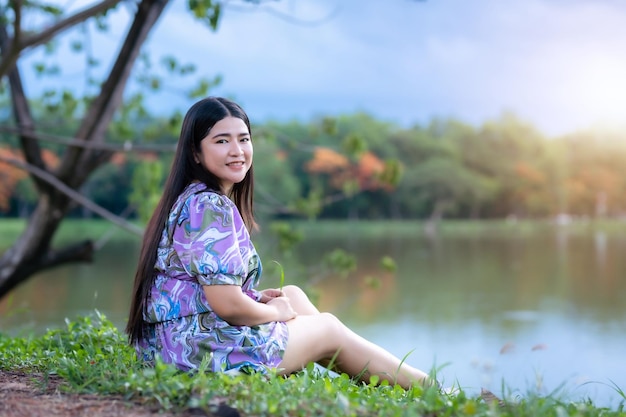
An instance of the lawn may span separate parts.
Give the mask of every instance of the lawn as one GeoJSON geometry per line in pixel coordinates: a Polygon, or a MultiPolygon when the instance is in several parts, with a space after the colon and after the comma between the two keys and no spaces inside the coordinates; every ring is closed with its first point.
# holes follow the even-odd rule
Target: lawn
{"type": "MultiPolygon", "coordinates": [[[[557,393],[543,397],[529,392],[525,397],[505,398],[504,405],[481,398],[468,396],[462,391],[450,396],[433,388],[425,389],[419,386],[409,390],[374,380],[369,384],[355,382],[346,375],[330,374],[311,364],[301,372],[286,378],[271,374],[230,375],[200,371],[192,374],[181,372],[166,364],[158,363],[153,367],[144,367],[136,360],[134,352],[126,343],[126,338],[104,315],[96,313],[67,322],[64,328],[52,330],[39,337],[11,337],[0,335],[0,372],[5,375],[17,372],[35,377],[39,383],[39,390],[45,391],[48,384],[54,383],[56,391],[72,398],[77,394],[89,394],[91,399],[107,398],[126,402],[128,407],[134,407],[147,412],[157,409],[166,414],[187,415],[200,412],[204,414],[230,412],[245,416],[509,416],[601,416],[605,417],[625,416],[624,405],[626,398],[619,387],[614,387],[624,400],[616,409],[595,407],[591,400],[580,402],[567,402],[560,400],[557,393]]],[[[7,387],[0,386],[0,392],[7,393],[7,387]]],[[[92,417],[99,417],[110,414],[95,413],[92,417]]],[[[135,410],[134,415],[147,415],[135,410]]],[[[37,403],[47,400],[45,395],[37,403]]]]}

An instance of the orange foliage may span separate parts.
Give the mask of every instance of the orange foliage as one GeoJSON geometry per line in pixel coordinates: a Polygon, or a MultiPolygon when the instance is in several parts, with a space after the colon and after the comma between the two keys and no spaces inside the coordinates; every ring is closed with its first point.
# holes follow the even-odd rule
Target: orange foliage
{"type": "Polygon", "coordinates": [[[565,185],[567,193],[571,201],[575,201],[581,198],[586,194],[587,190],[587,186],[582,182],[578,180],[574,179],[567,180],[565,185]]]}
{"type": "Polygon", "coordinates": [[[584,168],[568,179],[566,184],[568,193],[569,203],[576,207],[586,207],[588,211],[593,209],[598,210],[607,204],[606,200],[602,202],[602,198],[612,201],[616,201],[624,185],[623,180],[615,170],[605,167],[596,166],[594,167],[584,168]]]}
{"type": "MultiPolygon", "coordinates": [[[[7,211],[9,200],[15,187],[20,180],[26,176],[26,172],[12,165],[0,160],[0,210],[7,211]]],[[[0,156],[5,158],[16,159],[23,162],[22,156],[17,152],[8,148],[0,148],[0,156]]]]}
{"type": "Polygon", "coordinates": [[[117,152],[112,155],[110,162],[114,165],[119,167],[125,164],[127,159],[125,154],[120,152],[117,152]]]}
{"type": "Polygon", "coordinates": [[[374,154],[370,152],[365,152],[359,160],[357,168],[357,175],[361,189],[366,189],[389,188],[387,184],[382,183],[379,179],[380,175],[385,171],[385,164],[374,154]]]}
{"type": "Polygon", "coordinates": [[[368,179],[381,174],[385,170],[385,165],[377,156],[370,152],[365,152],[361,157],[358,164],[358,172],[360,177],[368,179]]]}
{"type": "Polygon", "coordinates": [[[596,191],[603,191],[611,195],[617,193],[621,184],[621,179],[617,172],[603,167],[597,167],[594,169],[586,169],[579,173],[578,179],[583,182],[596,191]]]}
{"type": "Polygon", "coordinates": [[[314,151],[313,159],[306,164],[306,170],[311,173],[320,173],[333,174],[344,170],[350,166],[350,162],[346,157],[331,149],[324,147],[316,147],[314,151]]]}
{"type": "MultiPolygon", "coordinates": [[[[0,210],[6,211],[9,207],[9,201],[18,182],[27,176],[27,172],[15,166],[0,160],[0,210]]],[[[49,150],[42,150],[42,159],[48,168],[53,169],[59,164],[59,159],[56,154],[49,150]]],[[[0,156],[24,162],[24,159],[21,153],[15,150],[0,147],[0,156]]]]}
{"type": "Polygon", "coordinates": [[[545,182],[545,175],[540,171],[524,162],[518,162],[514,169],[516,174],[520,177],[532,183],[540,184],[545,182]]]}
{"type": "Polygon", "coordinates": [[[275,156],[277,160],[281,161],[285,161],[287,157],[287,153],[285,151],[281,150],[280,150],[276,152],[275,156]]]}
{"type": "Polygon", "coordinates": [[[59,163],[59,158],[56,154],[49,150],[43,150],[42,153],[42,158],[44,162],[49,169],[53,169],[57,167],[59,163]]]}
{"type": "Polygon", "coordinates": [[[319,147],[315,149],[313,159],[306,164],[307,171],[314,174],[331,174],[330,184],[337,189],[342,189],[348,181],[356,182],[360,190],[373,190],[382,188],[389,190],[394,187],[380,180],[381,175],[385,169],[385,163],[379,159],[376,155],[370,152],[366,152],[362,154],[357,163],[351,163],[348,158],[331,149],[323,147],[319,147]]]}
{"type": "Polygon", "coordinates": [[[145,152],[140,154],[139,154],[138,158],[143,161],[146,162],[154,162],[158,161],[158,154],[154,152],[145,152]]]}
{"type": "MultiPolygon", "coordinates": [[[[120,167],[124,165],[128,162],[128,155],[123,152],[117,152],[112,155],[110,162],[111,164],[117,167],[120,167]]],[[[154,152],[142,152],[137,154],[137,159],[144,162],[154,162],[158,161],[158,154],[154,152]]]]}

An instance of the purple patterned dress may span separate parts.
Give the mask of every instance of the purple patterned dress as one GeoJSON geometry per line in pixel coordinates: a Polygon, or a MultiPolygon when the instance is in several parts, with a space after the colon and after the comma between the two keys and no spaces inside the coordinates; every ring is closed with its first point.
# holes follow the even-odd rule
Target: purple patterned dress
{"type": "Polygon", "coordinates": [[[216,372],[235,370],[246,372],[266,372],[268,368],[275,368],[281,362],[288,337],[288,330],[285,322],[271,322],[251,327],[230,325],[213,312],[202,291],[202,285],[239,285],[245,294],[258,301],[261,295],[256,289],[260,280],[262,268],[260,260],[237,208],[231,200],[224,196],[209,190],[203,183],[192,183],[184,190],[173,206],[161,237],[155,269],[157,274],[144,320],[149,324],[146,338],[135,345],[139,358],[152,363],[157,356],[167,363],[172,363],[182,370],[192,370],[198,368],[203,359],[208,360],[208,370],[216,372]]]}

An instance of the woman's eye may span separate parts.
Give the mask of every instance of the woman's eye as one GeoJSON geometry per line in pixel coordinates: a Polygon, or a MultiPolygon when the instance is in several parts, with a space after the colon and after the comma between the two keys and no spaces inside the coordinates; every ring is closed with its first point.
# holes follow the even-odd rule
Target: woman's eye
{"type": "Polygon", "coordinates": [[[249,137],[244,137],[240,140],[243,142],[247,142],[251,140],[251,138],[249,137]]]}

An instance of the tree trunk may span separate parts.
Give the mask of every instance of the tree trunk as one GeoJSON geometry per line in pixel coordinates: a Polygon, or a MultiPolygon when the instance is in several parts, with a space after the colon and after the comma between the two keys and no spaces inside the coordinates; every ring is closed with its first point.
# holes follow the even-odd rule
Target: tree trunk
{"type": "MultiPolygon", "coordinates": [[[[32,177],[38,186],[39,199],[36,208],[30,217],[25,230],[12,247],[7,250],[0,259],[0,298],[38,271],[69,262],[91,261],[93,254],[93,243],[88,240],[74,242],[59,250],[51,249],[51,242],[67,212],[72,201],[66,194],[56,188],[41,182],[40,178],[32,177]]],[[[104,142],[106,130],[117,108],[121,105],[123,92],[135,61],[145,40],[167,4],[168,0],[142,0],[139,4],[136,14],[113,67],[102,87],[100,94],[91,104],[75,137],[92,142],[104,142]]],[[[72,146],[65,154],[55,174],[57,179],[74,190],[78,190],[81,186],[98,167],[109,160],[112,153],[72,146]]],[[[18,68],[15,67],[11,70],[15,76],[10,77],[11,93],[16,122],[20,128],[26,127],[28,132],[34,131],[35,125],[30,115],[30,111],[22,89],[18,68]]],[[[22,135],[21,144],[28,163],[48,172],[41,159],[40,149],[35,141],[22,135]]]]}
{"type": "Polygon", "coordinates": [[[72,244],[59,251],[50,250],[50,243],[65,214],[57,208],[58,203],[52,202],[48,196],[44,194],[39,198],[36,208],[30,217],[25,230],[12,247],[7,250],[0,259],[0,296],[5,295],[32,275],[47,268],[70,262],[85,261],[92,261],[93,244],[88,240],[72,244]]]}

